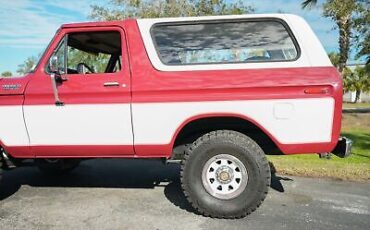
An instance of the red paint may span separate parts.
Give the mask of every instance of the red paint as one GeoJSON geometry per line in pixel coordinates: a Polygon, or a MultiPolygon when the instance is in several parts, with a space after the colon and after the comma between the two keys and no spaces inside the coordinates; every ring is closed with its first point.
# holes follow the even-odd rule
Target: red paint
{"type": "Polygon", "coordinates": [[[34,156],[32,153],[31,148],[28,146],[6,146],[0,139],[0,146],[9,154],[13,157],[16,158],[33,158],[34,156]]]}
{"type": "Polygon", "coordinates": [[[20,95],[24,94],[24,92],[30,79],[31,79],[33,75],[32,74],[28,74],[22,77],[11,77],[1,78],[0,76],[0,96],[7,95],[20,95]]]}
{"type": "MultiPolygon", "coordinates": [[[[23,78],[13,79],[1,79],[0,84],[20,84],[20,88],[10,93],[0,89],[0,95],[9,94],[20,94],[15,97],[1,96],[0,105],[20,105],[24,102],[21,94],[25,93],[24,105],[53,105],[55,101],[52,92],[50,77],[45,71],[45,67],[53,51],[61,39],[66,33],[79,31],[116,30],[121,33],[122,41],[122,71],[118,73],[106,74],[78,75],[69,75],[67,81],[58,86],[60,99],[67,104],[141,103],[172,102],[246,100],[310,98],[331,97],[335,99],[332,139],[327,143],[297,144],[280,144],[266,129],[250,118],[237,114],[204,114],[187,119],[177,130],[172,139],[171,143],[164,145],[135,145],[136,157],[169,157],[172,153],[172,149],[176,136],[185,125],[196,119],[213,116],[229,116],[242,118],[253,123],[266,133],[285,154],[300,153],[329,152],[334,148],[339,136],[341,123],[342,89],[342,84],[337,70],[333,67],[262,69],[195,71],[169,72],[158,71],[152,66],[144,46],[136,21],[131,19],[123,21],[80,23],[63,25],[61,29],[56,35],[51,44],[34,73],[23,78]],[[108,88],[103,86],[104,82],[115,81],[127,87],[108,88]]],[[[124,154],[133,150],[133,146],[70,146],[49,146],[15,147],[3,146],[15,157],[33,157],[36,153],[37,157],[130,157],[124,154]]]]}
{"type": "Polygon", "coordinates": [[[5,96],[0,96],[0,106],[21,106],[23,103],[24,99],[24,95],[3,95],[5,96]]]}

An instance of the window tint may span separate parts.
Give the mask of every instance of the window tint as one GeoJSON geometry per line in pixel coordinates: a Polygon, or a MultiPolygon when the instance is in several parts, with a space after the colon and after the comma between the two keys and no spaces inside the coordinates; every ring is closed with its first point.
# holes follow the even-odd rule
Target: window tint
{"type": "Polygon", "coordinates": [[[297,49],[294,44],[293,40],[287,30],[281,22],[272,20],[257,21],[244,21],[234,22],[173,25],[155,25],[152,29],[152,36],[157,49],[158,54],[164,64],[172,65],[195,64],[226,63],[255,62],[287,61],[296,59],[298,54],[297,49]]]}

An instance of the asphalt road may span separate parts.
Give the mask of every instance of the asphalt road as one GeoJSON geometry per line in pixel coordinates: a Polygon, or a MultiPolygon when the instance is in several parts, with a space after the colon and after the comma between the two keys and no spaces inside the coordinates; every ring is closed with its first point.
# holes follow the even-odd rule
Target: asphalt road
{"type": "Polygon", "coordinates": [[[237,220],[223,220],[207,218],[199,215],[188,205],[181,191],[178,181],[179,168],[176,164],[166,166],[157,161],[139,160],[106,159],[84,161],[79,168],[66,176],[54,177],[44,175],[33,167],[19,168],[5,173],[3,182],[0,189],[0,229],[74,229],[180,229],[192,230],[203,229],[220,229],[224,230],[235,229],[265,229],[269,230],[284,229],[302,230],[307,229],[352,229],[370,229],[370,183],[360,183],[344,182],[322,179],[274,176],[268,197],[259,209],[246,218],[237,220]]]}

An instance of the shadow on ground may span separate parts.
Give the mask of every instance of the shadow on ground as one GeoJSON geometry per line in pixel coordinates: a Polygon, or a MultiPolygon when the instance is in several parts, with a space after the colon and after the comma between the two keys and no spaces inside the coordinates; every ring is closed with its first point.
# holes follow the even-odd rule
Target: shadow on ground
{"type": "MultiPolygon", "coordinates": [[[[6,199],[17,193],[22,185],[27,185],[35,187],[67,187],[120,188],[152,189],[158,186],[164,186],[164,194],[167,199],[176,206],[190,212],[196,212],[187,201],[182,191],[179,179],[180,166],[176,164],[172,164],[164,165],[161,161],[157,160],[125,159],[95,159],[82,162],[80,166],[73,171],[65,175],[46,175],[41,172],[35,167],[23,167],[4,172],[3,180],[0,186],[0,200],[6,199]]],[[[280,192],[285,192],[281,180],[291,180],[293,179],[280,177],[275,175],[275,168],[270,162],[271,172],[271,188],[280,192]]]]}

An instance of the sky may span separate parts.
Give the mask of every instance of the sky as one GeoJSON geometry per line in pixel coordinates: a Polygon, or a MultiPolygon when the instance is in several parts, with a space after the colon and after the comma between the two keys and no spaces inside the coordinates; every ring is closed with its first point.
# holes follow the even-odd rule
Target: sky
{"type": "MultiPolygon", "coordinates": [[[[19,64],[23,63],[26,58],[33,55],[36,56],[44,51],[49,42],[61,24],[86,21],[91,21],[89,14],[91,9],[90,5],[95,4],[104,5],[110,0],[10,0],[0,0],[0,73],[7,71],[11,71],[14,75],[19,64]]],[[[247,2],[255,8],[255,13],[274,13],[279,12],[296,14],[302,16],[308,21],[325,48],[328,52],[338,50],[338,32],[334,29],[334,24],[328,19],[322,17],[320,8],[314,8],[310,10],[302,10],[300,6],[300,0],[260,0],[247,2]]]]}

